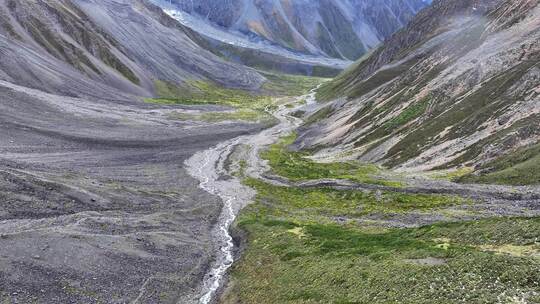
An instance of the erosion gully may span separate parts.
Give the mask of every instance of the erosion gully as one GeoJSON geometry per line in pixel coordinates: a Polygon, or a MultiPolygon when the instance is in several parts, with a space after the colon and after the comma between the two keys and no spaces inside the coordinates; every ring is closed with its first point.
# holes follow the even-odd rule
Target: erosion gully
{"type": "Polygon", "coordinates": [[[225,278],[227,271],[232,265],[234,261],[234,242],[229,230],[240,210],[252,201],[255,194],[254,190],[242,184],[241,178],[236,177],[232,174],[231,169],[227,164],[232,154],[239,145],[245,147],[242,158],[246,163],[244,175],[251,177],[259,178],[270,169],[266,162],[259,157],[260,151],[274,143],[282,136],[286,135],[296,129],[300,125],[301,120],[290,115],[298,107],[291,107],[286,105],[296,104],[300,100],[306,100],[310,103],[314,102],[314,93],[296,98],[290,102],[279,105],[277,109],[272,110],[268,107],[266,111],[275,117],[279,122],[272,127],[264,130],[257,134],[243,136],[223,142],[212,148],[197,153],[185,162],[186,167],[190,175],[200,181],[200,188],[221,198],[223,206],[220,216],[213,232],[216,251],[214,262],[210,271],[206,274],[203,284],[203,291],[198,303],[205,304],[214,303],[225,278]]]}

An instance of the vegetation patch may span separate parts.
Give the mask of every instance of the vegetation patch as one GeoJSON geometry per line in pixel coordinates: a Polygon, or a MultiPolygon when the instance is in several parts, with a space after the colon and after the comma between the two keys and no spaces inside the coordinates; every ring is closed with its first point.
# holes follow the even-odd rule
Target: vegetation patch
{"type": "MultiPolygon", "coordinates": [[[[431,117],[435,118],[426,121],[419,127],[409,134],[395,146],[389,150],[388,155],[390,159],[386,164],[390,167],[394,167],[420,155],[423,150],[428,149],[430,145],[425,145],[426,139],[434,138],[450,126],[460,126],[453,129],[442,138],[436,139],[439,141],[447,141],[469,135],[475,132],[484,123],[492,117],[496,110],[503,108],[515,102],[515,97],[506,96],[505,92],[519,81],[535,63],[528,62],[524,62],[498,75],[483,83],[479,89],[459,99],[436,103],[432,110],[431,117]]],[[[431,145],[436,144],[438,141],[430,141],[431,145]]]]}
{"type": "Polygon", "coordinates": [[[292,134],[282,139],[279,143],[272,146],[266,151],[262,153],[261,157],[268,161],[274,173],[295,181],[332,178],[337,179],[346,179],[362,183],[376,184],[394,187],[400,187],[401,183],[387,180],[376,176],[377,174],[382,172],[382,169],[372,164],[364,164],[355,162],[318,163],[308,158],[309,154],[306,152],[297,152],[291,151],[287,148],[295,141],[297,134],[292,134]]]}
{"type": "Polygon", "coordinates": [[[350,224],[344,225],[307,220],[295,214],[277,216],[266,212],[268,203],[260,198],[258,203],[247,208],[239,218],[238,225],[247,231],[249,245],[242,258],[232,269],[233,284],[225,303],[234,303],[229,299],[242,303],[401,303],[405,300],[409,303],[509,303],[516,298],[523,299],[523,303],[534,303],[539,302],[540,260],[534,257],[495,253],[478,246],[509,242],[517,247],[522,241],[535,242],[523,228],[530,227],[537,236],[540,231],[539,219],[503,219],[464,223],[441,224],[413,229],[391,229],[375,231],[350,224]]]}
{"type": "Polygon", "coordinates": [[[197,120],[216,122],[230,120],[259,121],[262,120],[270,120],[271,116],[267,111],[275,106],[272,97],[258,95],[243,90],[226,88],[220,86],[212,83],[201,81],[193,81],[189,82],[184,86],[178,86],[168,83],[160,81],[155,82],[156,89],[160,98],[152,98],[146,99],[147,102],[172,105],[221,105],[233,108],[233,111],[213,112],[198,114],[174,113],[171,117],[176,119],[197,120]]]}
{"type": "Polygon", "coordinates": [[[211,122],[236,121],[242,121],[255,122],[263,120],[270,120],[272,117],[266,113],[255,111],[256,110],[242,108],[234,111],[210,112],[206,112],[199,114],[190,114],[179,112],[175,112],[169,115],[172,119],[187,120],[193,120],[211,122]]]}
{"type": "MultiPolygon", "coordinates": [[[[190,81],[181,86],[161,81],[155,81],[156,90],[160,98],[150,98],[146,99],[147,102],[172,105],[219,105],[231,107],[234,111],[211,112],[193,115],[194,114],[176,113],[171,116],[173,118],[190,120],[188,119],[216,122],[228,120],[258,121],[263,120],[271,120],[271,115],[267,112],[275,106],[274,97],[267,95],[250,92],[238,89],[226,88],[216,84],[204,81],[190,81]]],[[[281,96],[294,96],[304,94],[324,80],[320,78],[265,73],[264,75],[271,80],[264,85],[263,92],[268,92],[272,91],[281,96]]]]}
{"type": "Polygon", "coordinates": [[[471,167],[462,167],[462,168],[440,171],[434,171],[429,173],[429,177],[437,179],[452,181],[457,181],[463,177],[467,175],[472,173],[475,169],[471,167]]]}
{"type": "Polygon", "coordinates": [[[307,94],[311,90],[315,88],[320,84],[329,80],[327,78],[313,77],[283,74],[279,73],[264,72],[260,72],[268,81],[263,85],[262,90],[263,93],[280,96],[301,96],[307,94]]]}
{"type": "MultiPolygon", "coordinates": [[[[508,303],[519,299],[525,303],[540,302],[540,260],[538,256],[540,225],[540,218],[505,218],[466,222],[446,223],[408,229],[362,227],[362,220],[377,217],[383,218],[397,214],[424,214],[462,204],[471,204],[470,200],[448,195],[408,194],[389,191],[352,191],[318,188],[280,187],[249,178],[245,183],[257,191],[256,203],[243,210],[236,224],[247,233],[248,246],[242,258],[232,269],[232,283],[223,303],[402,303],[405,298],[407,303],[508,303]]],[[[289,151],[287,147],[297,138],[293,133],[262,154],[277,174],[296,180],[328,178],[343,178],[362,180],[381,170],[375,166],[350,163],[318,164],[308,159],[306,153],[289,151]]]]}
{"type": "Polygon", "coordinates": [[[316,215],[313,220],[320,220],[319,216],[335,216],[358,217],[370,214],[393,213],[404,213],[412,211],[427,211],[457,205],[468,204],[472,201],[455,196],[447,195],[415,194],[410,194],[391,192],[367,192],[348,190],[336,190],[328,188],[310,188],[306,189],[295,187],[283,187],[271,185],[255,179],[247,179],[246,184],[258,191],[258,198],[270,206],[264,212],[278,217],[289,212],[303,213],[307,215],[316,215]]]}
{"type": "Polygon", "coordinates": [[[519,257],[540,257],[540,243],[536,243],[538,244],[525,246],[520,246],[508,244],[499,246],[487,245],[480,246],[479,248],[486,251],[493,252],[498,254],[509,255],[519,257]]]}
{"type": "Polygon", "coordinates": [[[198,105],[218,105],[216,104],[234,107],[253,106],[255,104],[265,104],[269,103],[270,97],[257,95],[254,93],[238,89],[225,88],[216,84],[204,81],[190,81],[182,86],[176,85],[161,81],[155,81],[156,91],[161,98],[147,99],[148,102],[167,104],[198,105]]]}
{"type": "Polygon", "coordinates": [[[262,93],[252,92],[239,89],[230,88],[226,88],[214,83],[199,80],[195,81],[189,81],[181,86],[162,81],[155,81],[155,85],[157,93],[160,98],[152,99],[146,101],[168,104],[182,104],[193,105],[216,104],[237,107],[254,107],[258,105],[267,105],[272,98],[270,95],[275,96],[299,96],[307,93],[326,79],[321,78],[267,73],[261,73],[269,80],[263,86],[262,93]]]}
{"type": "Polygon", "coordinates": [[[503,184],[516,185],[527,185],[540,184],[540,143],[533,146],[520,149],[508,155],[502,157],[482,166],[479,171],[485,173],[476,174],[474,173],[466,175],[459,179],[460,182],[469,183],[503,184]]]}
{"type": "Polygon", "coordinates": [[[389,131],[391,131],[397,128],[401,127],[417,118],[426,111],[429,103],[429,99],[425,99],[421,101],[413,104],[408,107],[399,115],[386,123],[385,122],[384,128],[389,131]]]}

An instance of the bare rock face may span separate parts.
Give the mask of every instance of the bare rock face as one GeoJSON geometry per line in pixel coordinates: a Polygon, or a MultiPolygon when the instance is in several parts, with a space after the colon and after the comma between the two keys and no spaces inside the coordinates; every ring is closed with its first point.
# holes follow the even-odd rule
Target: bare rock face
{"type": "Polygon", "coordinates": [[[148,2],[115,0],[99,1],[58,0],[50,1],[22,1],[6,0],[0,2],[0,49],[2,53],[0,60],[0,75],[1,79],[51,92],[56,92],[69,95],[78,94],[96,95],[96,91],[108,98],[120,92],[148,96],[153,94],[155,80],[169,81],[178,84],[190,79],[206,79],[228,86],[249,89],[258,89],[265,79],[252,70],[226,62],[202,48],[188,37],[181,26],[148,2]]]}
{"type": "Polygon", "coordinates": [[[473,1],[447,0],[434,2],[432,6],[418,14],[411,24],[388,39],[384,45],[367,58],[319,90],[319,98],[334,101],[319,122],[305,128],[296,146],[317,148],[319,158],[355,158],[378,163],[405,171],[464,166],[478,167],[520,149],[534,146],[540,139],[540,79],[538,75],[540,55],[540,8],[537,1],[521,0],[487,0],[473,1]]]}

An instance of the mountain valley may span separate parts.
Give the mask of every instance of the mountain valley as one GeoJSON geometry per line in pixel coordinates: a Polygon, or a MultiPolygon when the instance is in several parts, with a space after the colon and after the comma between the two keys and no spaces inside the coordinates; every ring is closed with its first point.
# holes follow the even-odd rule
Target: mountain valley
{"type": "Polygon", "coordinates": [[[28,1],[0,0],[0,269],[0,303],[262,304],[287,303],[540,303],[540,6],[537,0],[314,0],[44,0],[28,1]]]}

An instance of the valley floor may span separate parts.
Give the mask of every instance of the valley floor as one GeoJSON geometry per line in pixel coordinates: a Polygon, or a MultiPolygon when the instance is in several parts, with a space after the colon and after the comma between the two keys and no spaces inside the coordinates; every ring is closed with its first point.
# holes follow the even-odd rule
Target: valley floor
{"type": "MultiPolygon", "coordinates": [[[[187,97],[174,97],[174,89],[162,83],[165,98],[140,103],[60,97],[5,83],[1,86],[0,141],[8,144],[1,146],[0,171],[0,303],[213,303],[219,294],[224,303],[540,303],[540,188],[464,184],[423,176],[400,175],[379,167],[355,162],[322,164],[312,161],[309,154],[288,149],[302,120],[291,114],[314,102],[313,94],[292,98],[273,98],[256,96],[193,82],[194,93],[187,97]],[[237,262],[231,265],[233,254],[237,262]]],[[[321,80],[295,78],[276,81],[268,89],[299,95],[321,80]]]]}
{"type": "Polygon", "coordinates": [[[217,221],[222,206],[219,199],[198,188],[198,181],[190,176],[182,163],[196,152],[213,146],[226,139],[259,132],[263,126],[257,123],[184,121],[171,118],[171,113],[213,110],[211,106],[202,107],[154,105],[135,100],[113,101],[57,96],[3,82],[0,86],[0,209],[0,303],[179,303],[197,303],[201,291],[203,278],[216,254],[211,230],[217,221]]]}
{"type": "MultiPolygon", "coordinates": [[[[233,230],[243,251],[232,269],[228,286],[221,299],[222,303],[538,303],[540,299],[540,191],[538,187],[521,187],[459,184],[431,177],[398,175],[375,166],[356,163],[316,163],[310,160],[307,153],[290,151],[288,147],[295,133],[282,133],[283,140],[262,150],[260,156],[269,166],[253,168],[240,152],[229,154],[229,174],[257,192],[255,202],[241,211],[233,230]]],[[[291,113],[303,105],[286,105],[291,113]]],[[[292,123],[297,119],[280,111],[292,123]]]]}

